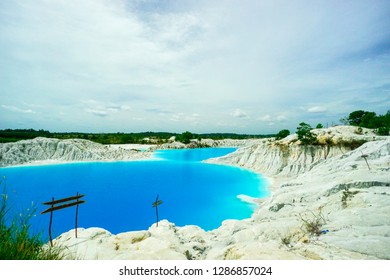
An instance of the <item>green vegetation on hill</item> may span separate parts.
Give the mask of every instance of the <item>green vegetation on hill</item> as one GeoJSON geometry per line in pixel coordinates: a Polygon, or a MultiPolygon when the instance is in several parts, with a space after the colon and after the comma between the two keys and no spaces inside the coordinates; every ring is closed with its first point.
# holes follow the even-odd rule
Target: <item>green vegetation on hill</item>
{"type": "MultiPolygon", "coordinates": [[[[346,125],[357,126],[357,132],[362,131],[362,127],[367,128],[373,129],[376,134],[386,136],[384,135],[389,135],[390,129],[390,111],[383,115],[378,115],[374,112],[370,112],[362,110],[358,110],[350,113],[348,117],[343,118],[339,121],[346,125]]],[[[296,132],[298,140],[300,140],[303,145],[313,145],[318,144],[315,134],[312,133],[313,128],[308,124],[302,121],[297,128],[296,132]]],[[[275,134],[276,141],[282,139],[286,137],[290,134],[290,130],[284,129],[275,134]]],[[[323,124],[319,123],[316,126],[317,130],[323,128],[323,124]]],[[[355,144],[361,145],[363,143],[359,142],[355,144]]]]}
{"type": "Polygon", "coordinates": [[[390,127],[390,109],[386,114],[382,115],[378,115],[374,112],[370,112],[362,110],[356,110],[358,111],[351,112],[348,117],[341,119],[341,122],[348,125],[357,126],[366,128],[375,129],[378,135],[389,135],[390,127]]]}
{"type": "Polygon", "coordinates": [[[290,131],[288,129],[284,129],[280,131],[276,134],[276,137],[275,135],[276,140],[280,140],[290,135],[290,131]]]}

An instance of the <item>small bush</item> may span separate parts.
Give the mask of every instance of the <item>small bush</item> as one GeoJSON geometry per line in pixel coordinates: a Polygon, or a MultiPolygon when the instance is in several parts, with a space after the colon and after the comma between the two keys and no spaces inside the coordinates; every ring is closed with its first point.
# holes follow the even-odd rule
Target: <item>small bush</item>
{"type": "Polygon", "coordinates": [[[297,128],[297,134],[298,140],[300,140],[303,145],[308,145],[315,144],[317,141],[316,135],[311,132],[312,128],[310,125],[303,122],[301,122],[297,128]]]}
{"type": "Polygon", "coordinates": [[[341,201],[343,209],[344,207],[345,209],[348,205],[348,201],[350,201],[353,197],[355,195],[360,192],[358,191],[350,191],[348,187],[343,191],[341,201]]]}
{"type": "Polygon", "coordinates": [[[187,260],[193,260],[193,256],[192,255],[189,251],[190,250],[186,250],[184,253],[184,255],[185,255],[187,260]]]}
{"type": "Polygon", "coordinates": [[[288,129],[284,129],[280,131],[276,134],[275,138],[276,136],[276,140],[280,140],[290,135],[290,131],[288,129]]]}
{"type": "Polygon", "coordinates": [[[291,246],[292,248],[292,243],[293,235],[290,233],[287,234],[281,237],[281,240],[282,244],[290,248],[291,246]]]}
{"type": "Polygon", "coordinates": [[[388,136],[390,131],[390,128],[388,127],[380,127],[376,129],[376,134],[382,136],[388,136]]]}
{"type": "Polygon", "coordinates": [[[303,230],[310,235],[319,236],[322,232],[322,227],[325,225],[326,221],[320,209],[318,213],[318,214],[311,212],[312,216],[310,219],[305,217],[305,218],[300,215],[299,215],[303,223],[303,230]]]}

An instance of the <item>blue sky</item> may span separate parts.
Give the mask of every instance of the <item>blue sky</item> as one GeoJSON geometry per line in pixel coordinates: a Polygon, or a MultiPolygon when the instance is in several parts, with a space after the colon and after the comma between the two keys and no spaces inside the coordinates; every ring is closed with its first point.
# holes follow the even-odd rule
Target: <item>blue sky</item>
{"type": "Polygon", "coordinates": [[[390,2],[386,0],[321,1],[303,0],[291,1],[259,0],[255,1],[203,0],[196,1],[98,0],[17,0],[0,2],[0,128],[31,128],[55,131],[108,132],[166,131],[175,132],[191,131],[196,132],[274,133],[286,128],[294,132],[299,122],[304,121],[314,126],[318,123],[338,124],[340,118],[355,110],[362,109],[384,114],[390,107],[390,2]]]}

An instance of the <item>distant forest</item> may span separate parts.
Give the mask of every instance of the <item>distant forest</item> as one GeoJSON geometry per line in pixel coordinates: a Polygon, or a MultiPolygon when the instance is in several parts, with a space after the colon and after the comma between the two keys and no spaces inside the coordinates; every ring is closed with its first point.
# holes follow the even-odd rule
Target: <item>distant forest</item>
{"type": "Polygon", "coordinates": [[[151,132],[129,133],[124,133],[120,132],[116,133],[101,133],[61,132],[51,132],[46,130],[22,129],[6,129],[4,130],[0,130],[0,143],[13,142],[21,140],[32,139],[38,137],[42,137],[62,139],[72,139],[76,138],[80,139],[84,139],[103,144],[161,144],[167,142],[170,137],[175,136],[178,140],[190,134],[195,139],[212,139],[216,140],[229,138],[230,139],[264,138],[276,136],[274,134],[270,135],[253,135],[245,134],[223,133],[193,134],[187,131],[181,134],[165,132],[151,132]]]}
{"type": "MultiPolygon", "coordinates": [[[[170,137],[175,136],[177,141],[185,143],[189,143],[191,139],[211,139],[215,140],[226,139],[245,139],[276,137],[280,139],[285,137],[290,134],[289,130],[285,129],[276,134],[246,134],[224,133],[217,133],[195,134],[187,131],[180,134],[167,132],[151,132],[129,133],[118,132],[116,133],[100,133],[62,132],[51,132],[46,130],[22,129],[6,129],[0,131],[0,143],[15,142],[20,140],[31,139],[38,137],[42,137],[62,139],[84,139],[103,144],[161,144],[167,142],[170,137]]],[[[390,110],[384,115],[377,115],[376,113],[362,110],[356,110],[340,120],[342,124],[373,129],[379,135],[390,135],[390,110]]],[[[309,124],[301,123],[307,126],[308,132],[312,129],[309,124]]],[[[322,124],[318,124],[316,128],[323,128],[322,124]]],[[[301,130],[298,128],[297,134],[301,130]]]]}

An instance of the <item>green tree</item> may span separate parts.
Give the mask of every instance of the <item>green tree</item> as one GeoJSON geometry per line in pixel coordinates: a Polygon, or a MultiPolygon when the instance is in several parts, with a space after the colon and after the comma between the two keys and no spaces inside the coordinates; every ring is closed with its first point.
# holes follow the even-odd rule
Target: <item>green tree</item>
{"type": "Polygon", "coordinates": [[[390,135],[390,128],[388,127],[379,127],[376,132],[377,134],[382,136],[386,136],[390,135]]]}
{"type": "Polygon", "coordinates": [[[297,128],[297,132],[298,140],[300,140],[302,144],[306,145],[313,144],[316,142],[316,136],[312,133],[311,132],[312,128],[310,125],[303,122],[301,122],[297,128]]]}
{"type": "Polygon", "coordinates": [[[365,112],[361,120],[360,126],[368,128],[374,128],[378,127],[378,120],[375,112],[365,112]]]}
{"type": "Polygon", "coordinates": [[[356,110],[358,111],[351,112],[348,117],[347,120],[348,124],[351,125],[359,126],[365,113],[365,111],[361,110],[356,110]]]}
{"type": "Polygon", "coordinates": [[[316,127],[318,129],[324,128],[322,127],[324,126],[320,123],[318,123],[316,127]]]}
{"type": "Polygon", "coordinates": [[[385,115],[381,115],[377,116],[376,121],[377,119],[377,134],[380,135],[389,135],[390,129],[390,109],[385,115]]]}
{"type": "Polygon", "coordinates": [[[277,133],[275,137],[276,137],[276,140],[279,140],[284,138],[288,136],[289,134],[290,136],[290,131],[288,129],[284,129],[282,130],[281,130],[277,133]]]}
{"type": "Polygon", "coordinates": [[[375,129],[378,135],[389,135],[390,125],[390,110],[384,115],[378,115],[374,112],[370,112],[362,110],[356,110],[358,111],[351,112],[348,117],[340,119],[344,124],[351,125],[368,128],[375,129]]]}
{"type": "Polygon", "coordinates": [[[157,195],[156,200],[152,203],[152,207],[155,208],[156,208],[156,227],[158,227],[158,219],[159,221],[158,214],[158,206],[162,204],[164,202],[161,200],[159,200],[159,195],[157,195]]]}
{"type": "Polygon", "coordinates": [[[366,127],[367,128],[374,128],[375,126],[376,113],[374,112],[370,112],[362,110],[356,110],[358,111],[351,112],[346,120],[349,125],[366,127]]]}
{"type": "Polygon", "coordinates": [[[176,135],[176,140],[183,143],[184,144],[189,144],[192,138],[193,140],[194,136],[191,132],[187,131],[183,133],[177,136],[176,135]]]}

